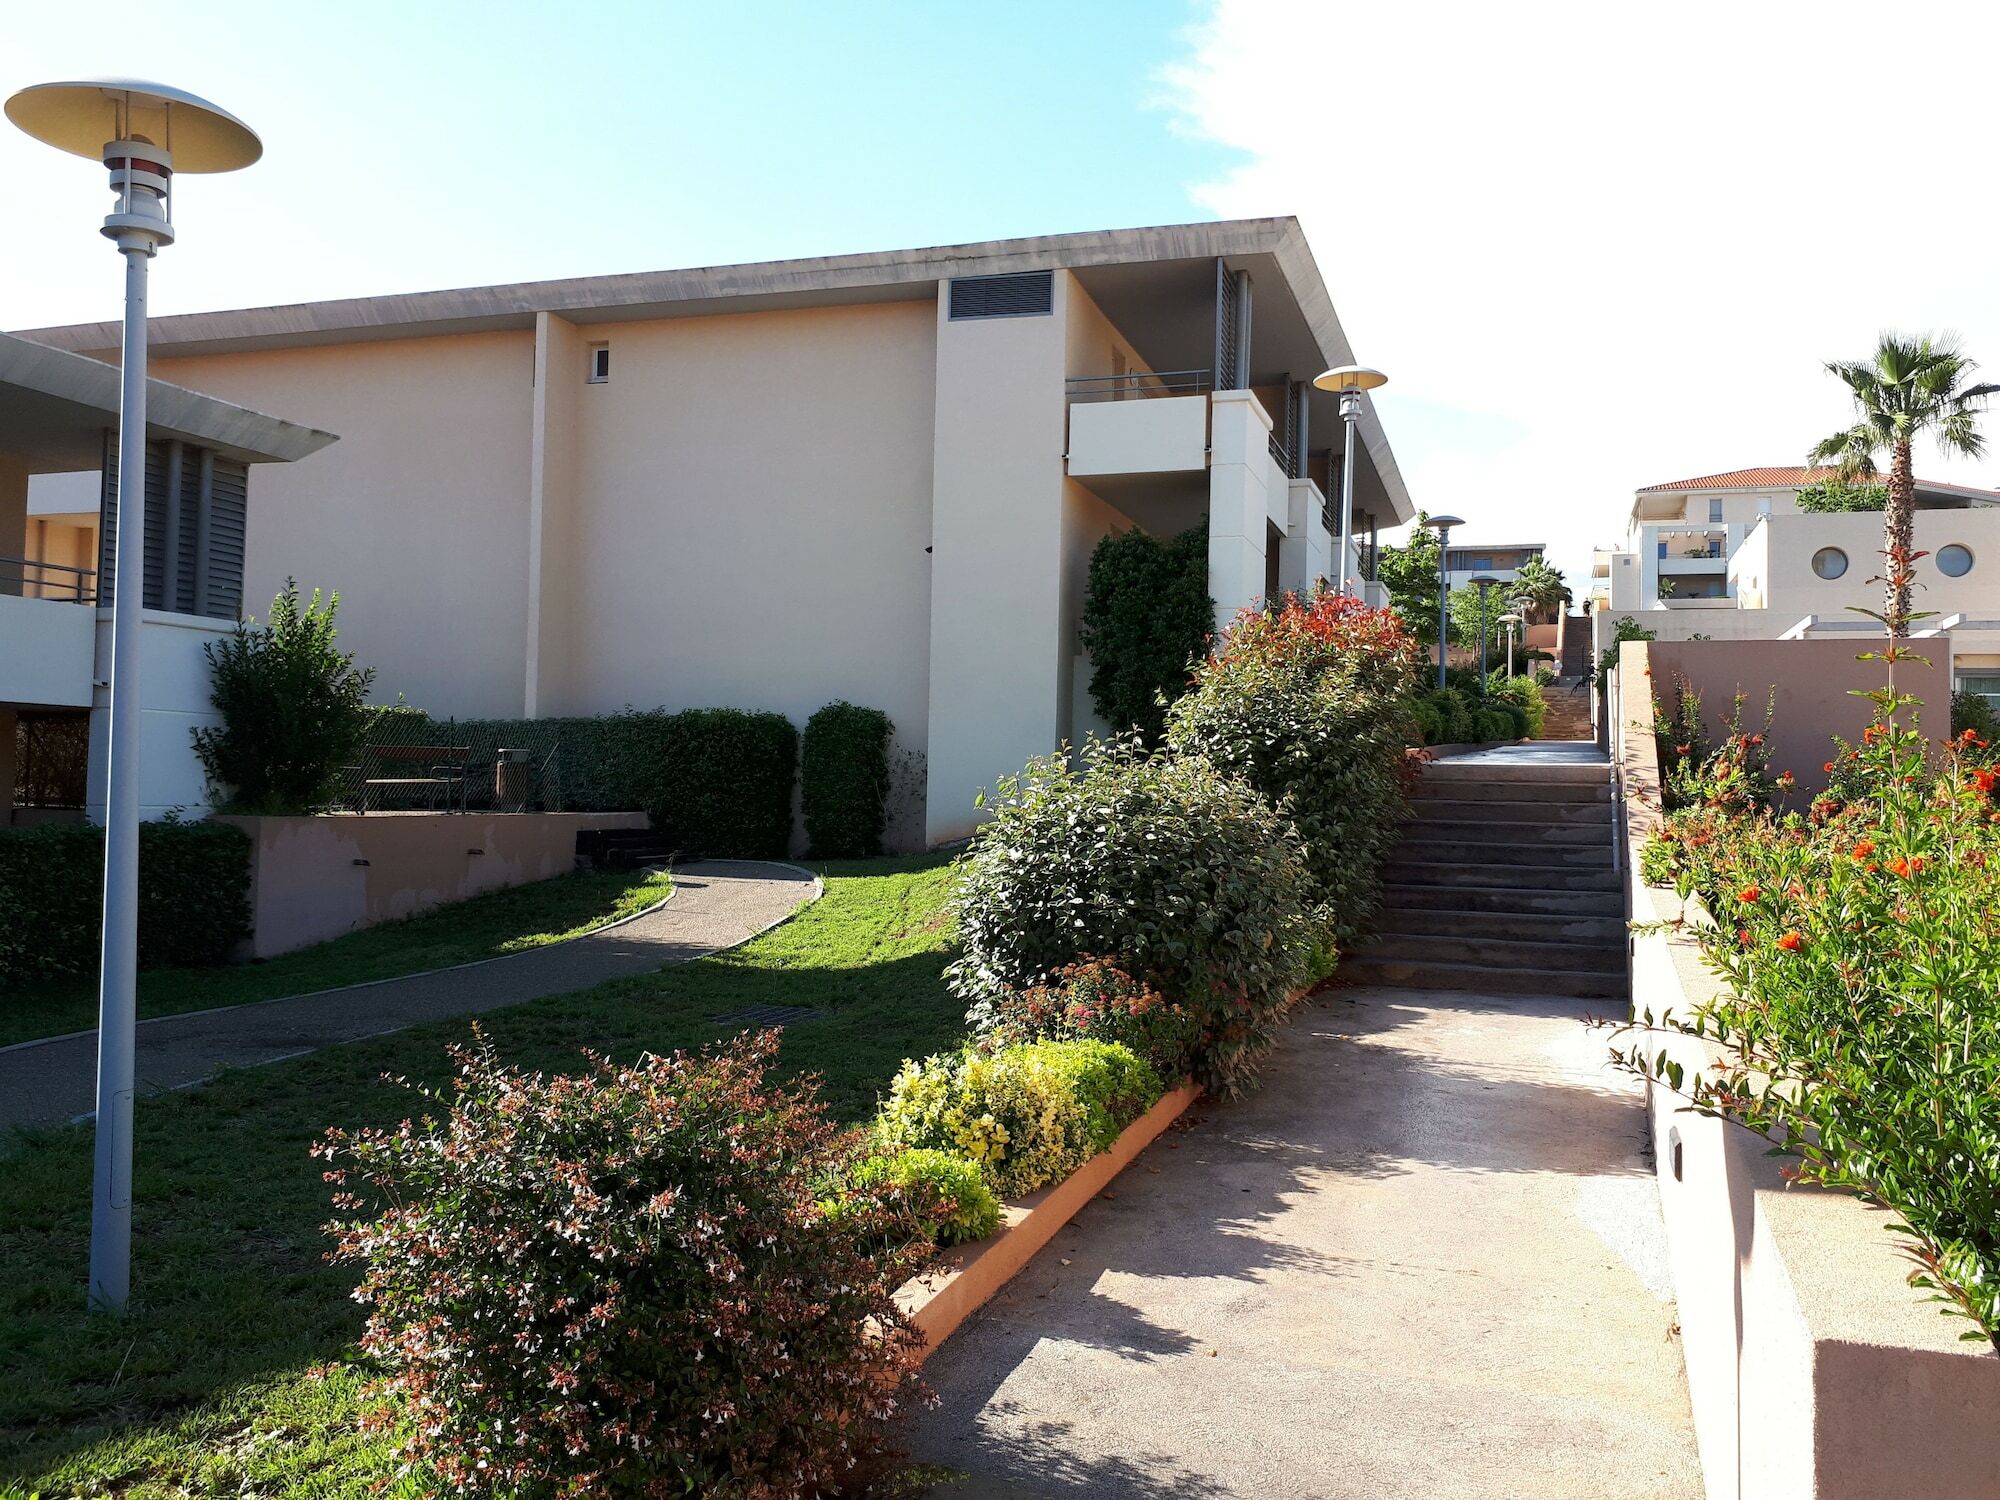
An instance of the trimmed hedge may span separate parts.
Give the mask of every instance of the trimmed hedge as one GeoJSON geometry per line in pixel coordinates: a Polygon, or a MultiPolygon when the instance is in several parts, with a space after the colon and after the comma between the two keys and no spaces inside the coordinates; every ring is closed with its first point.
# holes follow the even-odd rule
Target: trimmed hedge
{"type": "Polygon", "coordinates": [[[886,713],[836,700],[817,711],[807,722],[802,741],[802,804],[809,851],[816,858],[866,857],[881,854],[889,790],[889,750],[893,727],[886,713]]]}
{"type": "Polygon", "coordinates": [[[555,746],[561,805],[574,811],[644,811],[689,852],[717,856],[780,858],[788,852],[799,750],[798,730],[782,714],[719,708],[677,712],[629,710],[606,716],[533,719],[473,719],[433,721],[416,709],[380,710],[371,737],[381,743],[412,742],[419,733],[470,748],[474,762],[490,758],[496,746],[555,746]]]}
{"type": "MultiPolygon", "coordinates": [[[[0,986],[93,972],[99,962],[104,851],[103,829],[89,824],[65,824],[0,831],[0,986]]],[[[219,964],[250,931],[249,884],[250,839],[240,830],[225,824],[158,821],[140,825],[139,960],[143,967],[219,964]]]]}

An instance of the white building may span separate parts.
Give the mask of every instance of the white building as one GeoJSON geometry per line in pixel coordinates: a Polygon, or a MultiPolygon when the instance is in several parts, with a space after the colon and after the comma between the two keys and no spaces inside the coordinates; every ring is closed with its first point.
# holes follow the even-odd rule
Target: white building
{"type": "MultiPolygon", "coordinates": [[[[1100,537],[1137,525],[1165,535],[1205,521],[1218,621],[1276,590],[1331,575],[1341,437],[1336,397],[1311,388],[1314,374],[1355,359],[1296,220],[1271,219],[1059,236],[830,258],[514,285],[153,319],[152,370],[173,383],[340,433],[341,441],[308,464],[272,467],[249,510],[242,596],[257,615],[286,577],[340,591],[342,644],[377,671],[377,690],[442,715],[532,716],[723,705],[781,711],[797,723],[834,697],[884,709],[928,771],[917,836],[935,843],[970,831],[981,787],[1097,727],[1077,636],[1088,558],[1100,537]]],[[[1375,534],[1414,515],[1385,434],[1364,396],[1353,527],[1365,563],[1375,534]]],[[[36,483],[51,535],[75,550],[93,479],[36,483]]],[[[103,359],[115,358],[116,324],[35,330],[25,338],[103,359]]]]}

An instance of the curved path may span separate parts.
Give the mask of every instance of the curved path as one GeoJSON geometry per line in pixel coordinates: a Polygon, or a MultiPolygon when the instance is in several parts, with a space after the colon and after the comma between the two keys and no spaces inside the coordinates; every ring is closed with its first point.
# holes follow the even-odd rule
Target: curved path
{"type": "MultiPolygon", "coordinates": [[[[140,1094],[196,1085],[220,1068],[255,1066],[434,1020],[485,1012],[660,969],[735,946],[782,921],[821,892],[818,878],[798,867],[770,862],[714,860],[694,863],[674,870],[674,890],[666,901],[633,918],[563,942],[479,962],[337,989],[143,1021],[138,1026],[137,1077],[140,1094]]],[[[0,1127],[61,1125],[95,1110],[96,1030],[0,1049],[0,1127]]]]}

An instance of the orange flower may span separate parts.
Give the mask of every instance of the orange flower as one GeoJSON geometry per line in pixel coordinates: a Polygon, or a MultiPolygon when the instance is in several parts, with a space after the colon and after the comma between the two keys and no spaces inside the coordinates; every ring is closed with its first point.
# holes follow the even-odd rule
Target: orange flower
{"type": "Polygon", "coordinates": [[[1872,840],[1864,839],[1855,846],[1852,852],[1852,858],[1858,861],[1862,861],[1872,854],[1877,846],[1872,840]]]}
{"type": "Polygon", "coordinates": [[[1754,883],[1742,889],[1738,894],[1738,900],[1746,904],[1754,904],[1759,900],[1761,893],[1760,888],[1754,883]]]}
{"type": "Polygon", "coordinates": [[[1680,756],[1685,756],[1689,754],[1691,750],[1691,744],[1687,743],[1675,745],[1675,753],[1680,756]]]}
{"type": "Polygon", "coordinates": [[[1747,947],[1753,942],[1751,931],[1747,928],[1740,928],[1738,932],[1737,937],[1740,946],[1747,947]]]}
{"type": "Polygon", "coordinates": [[[1832,774],[1835,769],[1835,764],[1832,760],[1828,760],[1823,765],[1823,771],[1828,774],[1832,774]]]}
{"type": "Polygon", "coordinates": [[[1778,939],[1778,947],[1786,951],[1796,951],[1802,946],[1803,940],[1801,934],[1796,931],[1788,931],[1778,939]]]}

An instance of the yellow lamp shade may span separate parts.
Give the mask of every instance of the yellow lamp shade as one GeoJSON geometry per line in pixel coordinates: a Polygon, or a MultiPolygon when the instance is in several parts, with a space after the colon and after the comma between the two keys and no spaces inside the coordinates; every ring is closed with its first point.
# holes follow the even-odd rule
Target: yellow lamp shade
{"type": "Polygon", "coordinates": [[[1378,370],[1356,365],[1349,365],[1330,369],[1315,377],[1312,383],[1318,389],[1329,391],[1358,391],[1375,389],[1387,383],[1388,377],[1378,370]]]}
{"type": "Polygon", "coordinates": [[[263,153],[259,136],[236,117],[191,93],[162,84],[132,79],[98,79],[47,83],[22,89],[6,101],[5,114],[21,130],[55,148],[94,160],[101,159],[107,142],[141,137],[171,153],[176,173],[211,173],[231,171],[254,164],[263,153]]]}

